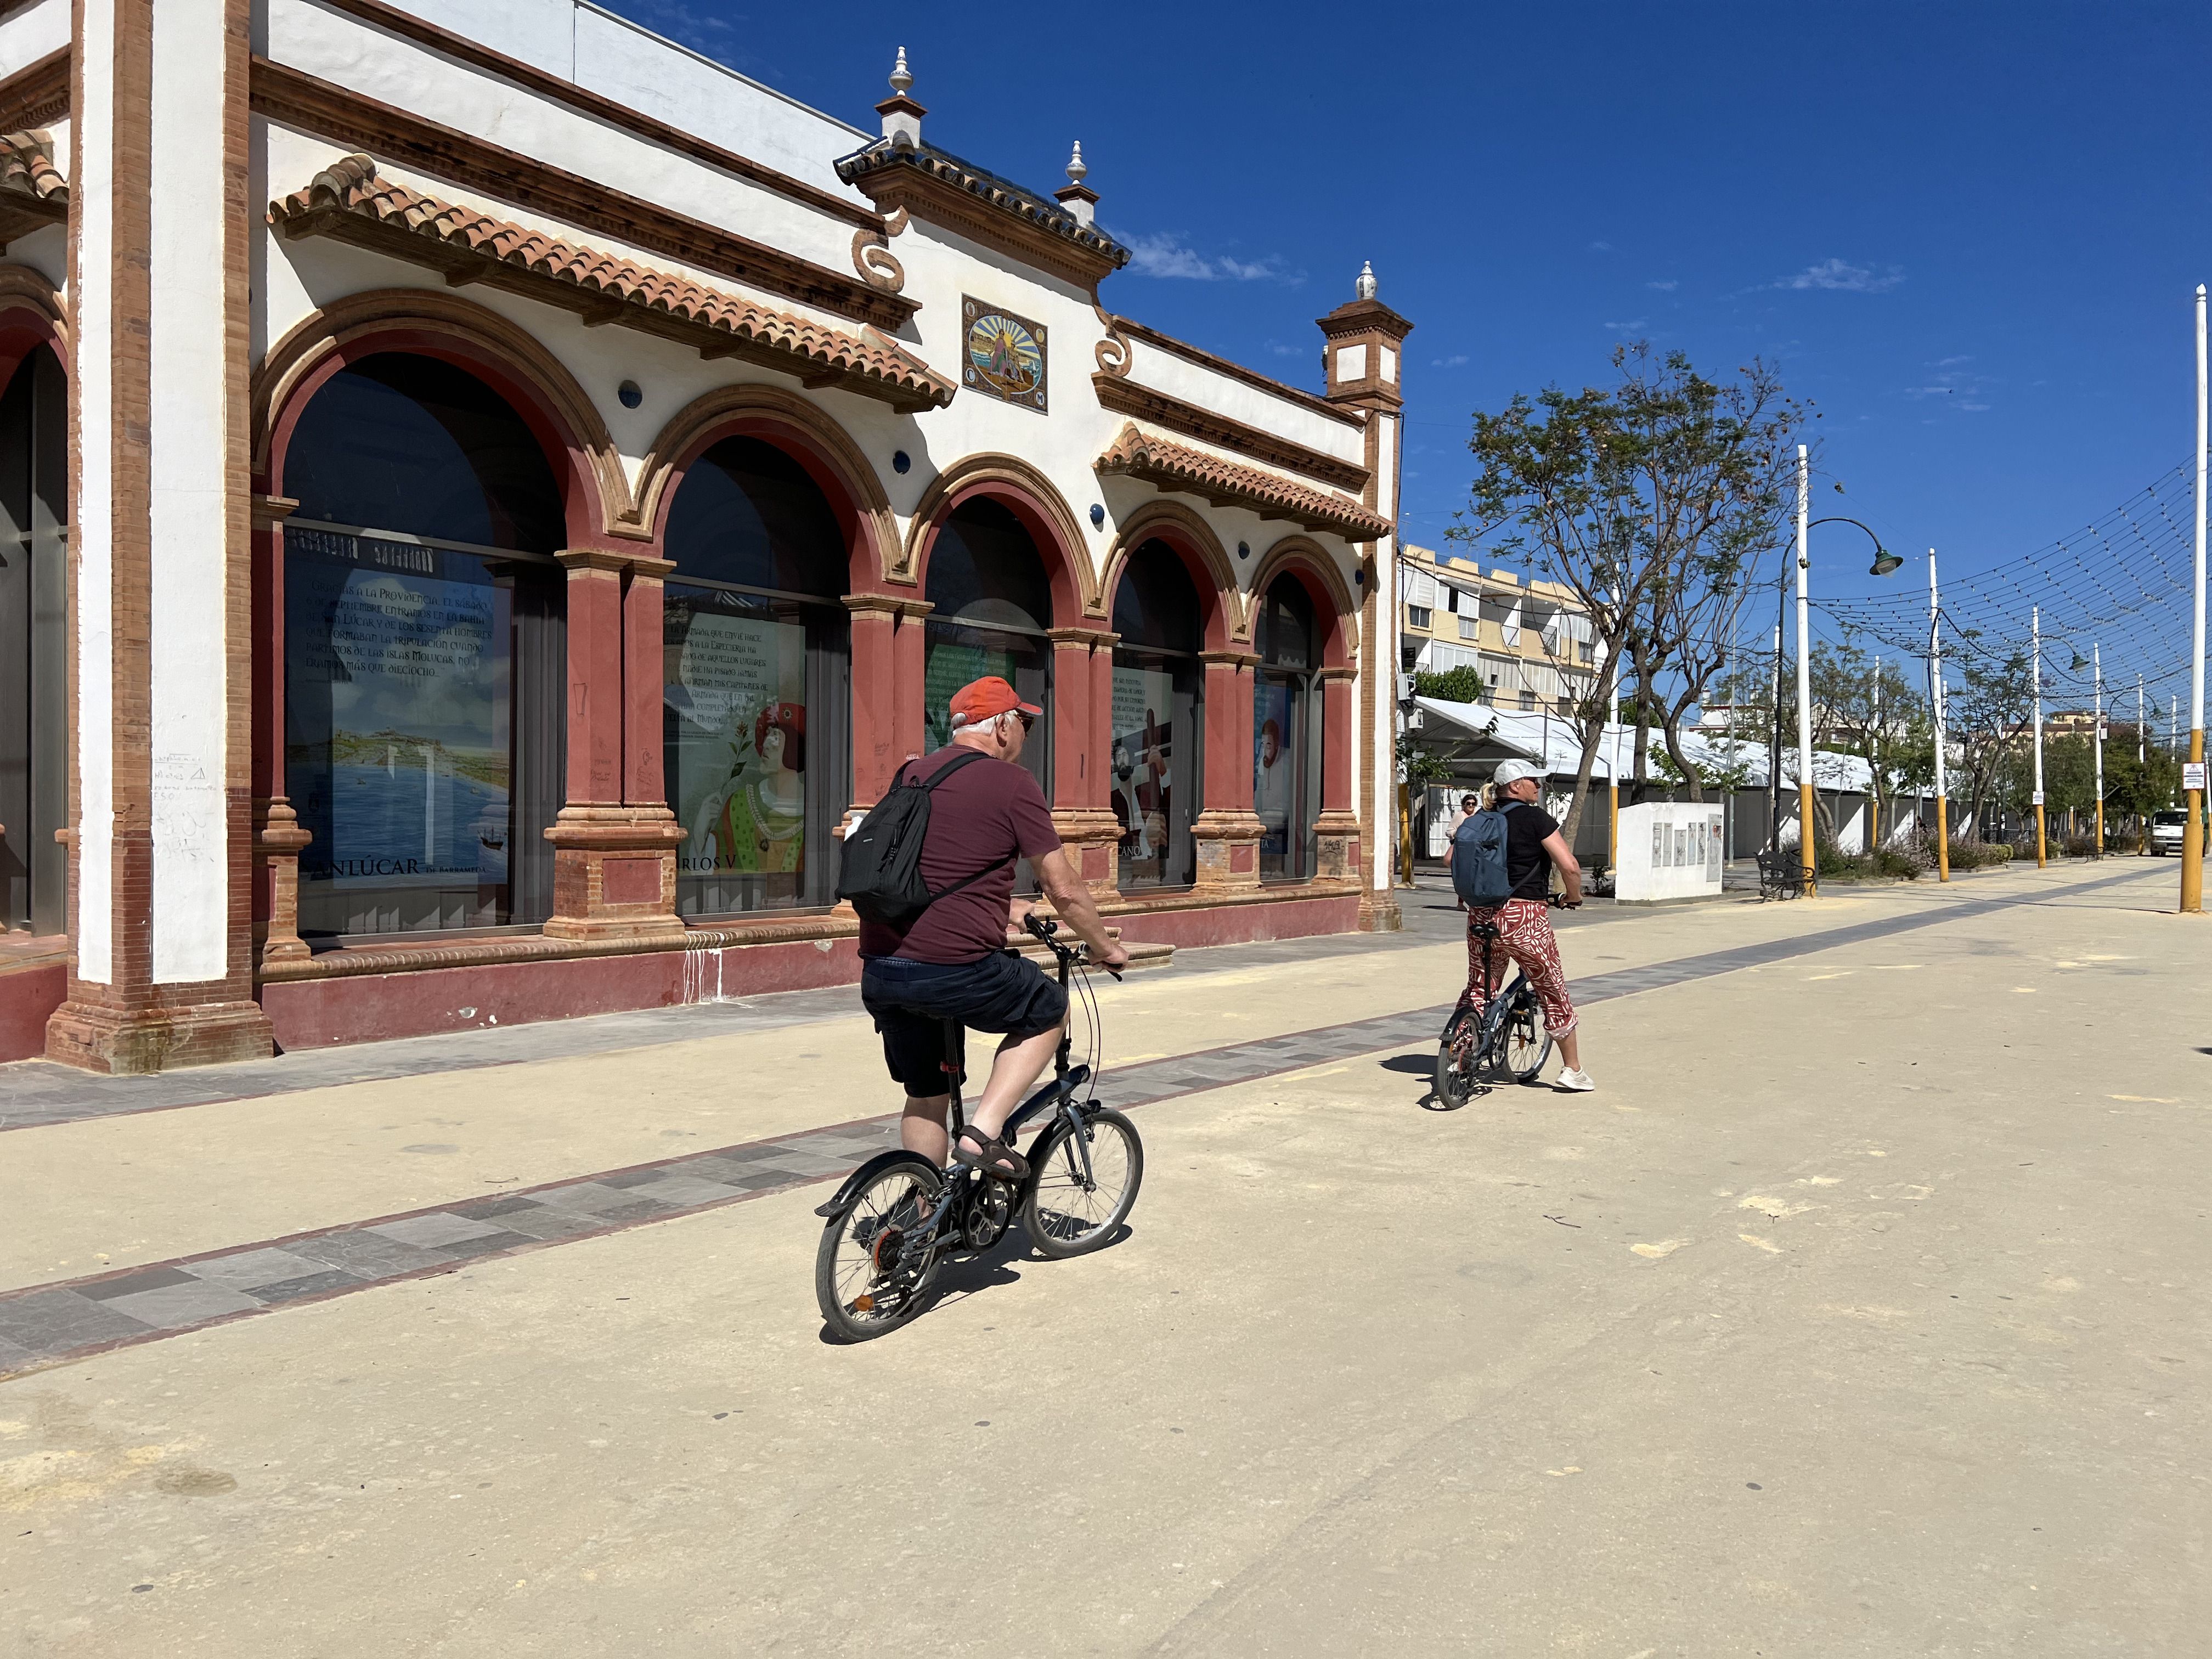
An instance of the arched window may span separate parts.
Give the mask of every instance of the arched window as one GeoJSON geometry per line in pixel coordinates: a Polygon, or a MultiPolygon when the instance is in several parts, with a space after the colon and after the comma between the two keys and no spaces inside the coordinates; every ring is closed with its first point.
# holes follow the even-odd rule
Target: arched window
{"type": "Polygon", "coordinates": [[[65,931],[66,850],[55,841],[55,831],[66,823],[67,756],[65,634],[67,494],[67,389],[63,368],[51,350],[41,345],[25,356],[0,396],[0,928],[57,935],[65,931]]]}
{"type": "Polygon", "coordinates": [[[1130,556],[1117,582],[1112,623],[1120,641],[1114,649],[1110,802],[1122,831],[1119,851],[1119,884],[1126,890],[1188,884],[1195,879],[1195,850],[1191,827],[1200,808],[1202,669],[1198,656],[1202,639],[1199,596],[1182,558],[1166,543],[1155,539],[1141,544],[1130,556]]]}
{"type": "Polygon", "coordinates": [[[1262,660],[1255,678],[1255,809],[1263,825],[1259,859],[1262,880],[1309,879],[1314,870],[1313,827],[1320,790],[1322,723],[1316,711],[1316,635],[1312,605],[1298,578],[1286,573],[1270,584],[1263,600],[1254,642],[1262,660]]]}
{"type": "Polygon", "coordinates": [[[690,835],[678,850],[678,913],[690,916],[834,902],[834,824],[849,798],[849,618],[841,601],[848,570],[844,539],[831,507],[805,468],[769,442],[735,436],[715,443],[686,470],[670,511],[664,546],[677,568],[666,579],[664,615],[664,769],[670,805],[690,835]]]}
{"type": "Polygon", "coordinates": [[[987,498],[977,498],[956,508],[939,531],[929,556],[925,597],[933,606],[926,624],[925,715],[927,747],[933,750],[951,739],[949,700],[963,684],[990,674],[1006,678],[1024,701],[1045,709],[1027,740],[1021,763],[1036,775],[1048,800],[1052,799],[1052,651],[1046,633],[1052,615],[1049,586],[1042,558],[1030,534],[1009,508],[987,498]]]}
{"type": "Polygon", "coordinates": [[[283,488],[300,503],[285,526],[286,792],[313,839],[300,858],[299,931],[312,939],[541,921],[550,912],[552,860],[543,834],[563,803],[566,684],[564,574],[551,556],[565,541],[561,489],[536,435],[498,394],[465,371],[435,358],[389,352],[344,368],[313,395],[284,454],[283,488]]]}

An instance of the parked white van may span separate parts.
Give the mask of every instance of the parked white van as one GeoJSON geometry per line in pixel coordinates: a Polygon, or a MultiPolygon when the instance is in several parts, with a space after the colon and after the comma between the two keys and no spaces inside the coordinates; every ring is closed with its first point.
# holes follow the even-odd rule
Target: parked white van
{"type": "Polygon", "coordinates": [[[2152,816],[2149,839],[2149,850],[2154,854],[2161,856],[2170,853],[2177,854],[2181,851],[2186,820],[2185,810],[2175,809],[2154,812],[2152,816]]]}

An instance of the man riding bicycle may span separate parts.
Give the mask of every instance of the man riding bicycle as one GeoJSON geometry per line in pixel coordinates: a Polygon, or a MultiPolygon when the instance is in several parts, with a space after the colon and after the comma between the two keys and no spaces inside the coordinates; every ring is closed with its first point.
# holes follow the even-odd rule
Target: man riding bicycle
{"type": "Polygon", "coordinates": [[[1504,975],[1504,962],[1492,962],[1493,980],[1485,983],[1480,927],[1495,926],[1504,957],[1519,964],[1541,1004],[1545,1029],[1558,1043],[1565,1065],[1557,1086],[1573,1092],[1593,1090],[1595,1082],[1579,1067],[1578,1024],[1549,916],[1549,877],[1553,866],[1559,872],[1566,908],[1582,903],[1581,869],[1558,823],[1538,804],[1541,771],[1529,763],[1510,760],[1498,764],[1492,779],[1495,807],[1506,817],[1506,866],[1510,896],[1497,907],[1468,907],[1469,981],[1466,997],[1479,1012],[1486,1011],[1504,975]]]}
{"type": "Polygon", "coordinates": [[[1059,916],[1089,945],[1092,960],[1111,969],[1126,965],[1128,953],[1109,937],[1090,893],[1065,853],[1038,783],[1017,763],[1041,708],[1023,703],[1005,678],[987,676],[963,688],[950,700],[952,736],[947,747],[906,763],[901,775],[925,782],[969,750],[986,757],[961,764],[936,787],[921,856],[921,876],[937,898],[902,928],[863,920],[860,939],[862,1000],[882,1036],[888,1068],[907,1093],[901,1145],[942,1166],[948,1153],[945,1023],[1003,1035],[987,1085],[951,1158],[1012,1182],[1027,1176],[1028,1164],[1000,1138],[1006,1121],[1051,1060],[1067,1013],[1066,994],[1032,962],[1006,949],[1009,933],[1031,907],[1013,896],[1016,860],[1029,858],[1059,916]]]}

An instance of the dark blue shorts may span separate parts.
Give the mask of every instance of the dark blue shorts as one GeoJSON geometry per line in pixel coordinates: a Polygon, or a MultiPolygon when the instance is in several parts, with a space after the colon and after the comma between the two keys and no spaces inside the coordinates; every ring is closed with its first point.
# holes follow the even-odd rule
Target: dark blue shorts
{"type": "Polygon", "coordinates": [[[966,964],[933,964],[898,957],[866,958],[861,984],[862,1001],[881,1035],[888,1068],[912,1099],[946,1094],[945,1022],[954,1019],[964,1027],[1024,1039],[1057,1029],[1066,1016],[1066,994],[1031,960],[1002,951],[966,964]]]}

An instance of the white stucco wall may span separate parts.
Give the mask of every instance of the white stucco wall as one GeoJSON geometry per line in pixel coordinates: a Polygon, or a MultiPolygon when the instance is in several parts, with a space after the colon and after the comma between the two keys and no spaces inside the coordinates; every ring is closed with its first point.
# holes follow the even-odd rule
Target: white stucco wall
{"type": "Polygon", "coordinates": [[[35,0],[33,3],[13,13],[0,23],[0,78],[9,76],[70,44],[71,15],[70,0],[35,0]]]}
{"type": "Polygon", "coordinates": [[[1720,804],[1649,802],[1620,808],[1619,817],[1620,844],[1615,872],[1616,897],[1624,902],[1644,902],[1718,895],[1722,887],[1723,812],[1720,804]]]}
{"type": "Polygon", "coordinates": [[[210,232],[224,222],[222,136],[226,41],[219,14],[202,7],[164,6],[153,11],[151,231],[157,257],[151,283],[149,353],[150,400],[150,693],[153,977],[157,983],[219,979],[227,969],[228,881],[226,790],[226,513],[225,285],[222,237],[210,232]]]}
{"type": "Polygon", "coordinates": [[[113,176],[112,148],[114,0],[80,0],[83,27],[76,119],[81,137],[71,186],[79,212],[79,271],[76,285],[75,381],[78,436],[75,504],[78,788],[76,972],[86,982],[112,982],[113,812],[112,749],[112,416],[113,284],[107,276],[113,252],[113,176]]]}

